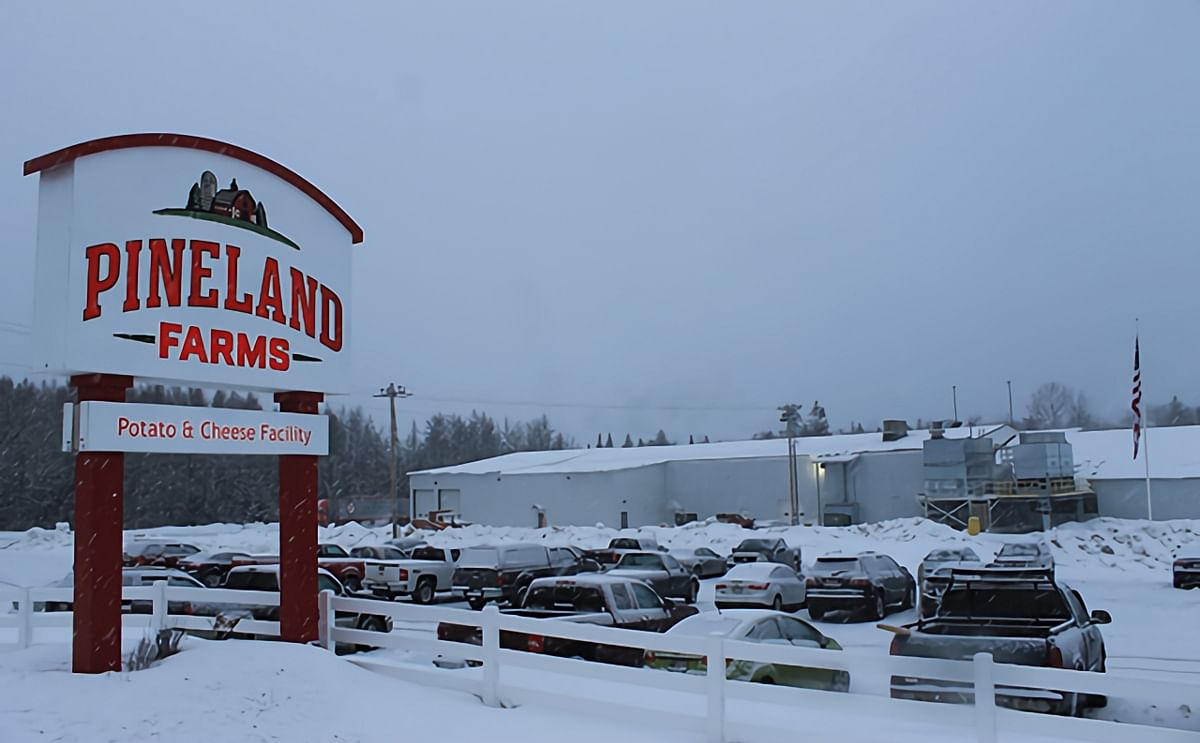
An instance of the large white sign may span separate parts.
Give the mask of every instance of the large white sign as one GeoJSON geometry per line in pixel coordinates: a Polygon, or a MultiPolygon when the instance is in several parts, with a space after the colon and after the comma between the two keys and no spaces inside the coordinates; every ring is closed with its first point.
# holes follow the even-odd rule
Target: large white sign
{"type": "Polygon", "coordinates": [[[348,392],[350,379],[351,245],[361,239],[361,231],[335,203],[295,173],[265,158],[232,145],[177,135],[131,135],[77,145],[26,163],[26,173],[40,172],[34,338],[36,370],[58,373],[105,373],[129,375],[142,379],[277,391],[348,392]]]}
{"type": "Polygon", "coordinates": [[[82,451],[207,454],[252,454],[275,455],[297,454],[328,455],[328,418],[324,415],[270,412],[184,406],[90,401],[64,405],[63,451],[82,451]]]}

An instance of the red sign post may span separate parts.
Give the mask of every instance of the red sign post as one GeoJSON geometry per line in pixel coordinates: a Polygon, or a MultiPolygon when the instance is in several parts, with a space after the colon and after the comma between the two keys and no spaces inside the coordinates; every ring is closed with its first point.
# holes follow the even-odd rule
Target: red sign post
{"type": "Polygon", "coordinates": [[[327,453],[328,423],[297,425],[298,417],[319,416],[324,395],[349,392],[350,245],[362,242],[362,230],[334,201],[298,174],[268,158],[230,143],[179,134],[135,134],[88,141],[26,162],[25,174],[40,174],[34,334],[36,371],[70,375],[78,400],[65,417],[65,448],[76,453],[73,671],[97,674],[121,668],[121,579],[123,544],[124,451],[279,454],[281,638],[295,643],[317,640],[317,530],[318,456],[327,453]],[[135,380],[273,392],[281,412],[262,412],[250,422],[231,412],[204,413],[199,424],[188,415],[125,404],[125,395],[135,380]],[[133,425],[157,414],[163,422],[133,425]]]}

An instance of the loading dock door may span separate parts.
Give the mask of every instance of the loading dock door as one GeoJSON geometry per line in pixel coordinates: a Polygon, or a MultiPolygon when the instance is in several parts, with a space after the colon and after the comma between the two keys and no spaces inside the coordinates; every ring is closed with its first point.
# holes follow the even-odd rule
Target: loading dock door
{"type": "Polygon", "coordinates": [[[438,508],[444,510],[452,510],[456,513],[460,513],[461,490],[457,489],[441,489],[438,494],[438,508]]]}
{"type": "Polygon", "coordinates": [[[413,489],[413,514],[415,518],[428,518],[429,512],[438,508],[438,503],[435,491],[431,489],[413,489]]]}

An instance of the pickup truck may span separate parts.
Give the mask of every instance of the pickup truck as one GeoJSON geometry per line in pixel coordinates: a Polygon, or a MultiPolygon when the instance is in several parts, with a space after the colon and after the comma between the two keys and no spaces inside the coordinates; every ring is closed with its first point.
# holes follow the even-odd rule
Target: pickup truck
{"type": "Polygon", "coordinates": [[[670,554],[658,552],[627,552],[621,556],[620,561],[607,573],[614,576],[642,581],[648,584],[661,596],[681,599],[690,604],[694,604],[697,599],[700,587],[699,579],[670,554]]]}
{"type": "MultiPolygon", "coordinates": [[[[665,632],[684,618],[699,613],[695,607],[682,605],[661,597],[644,582],[603,574],[534,579],[518,607],[500,610],[503,614],[551,621],[583,623],[642,631],[665,632]]],[[[500,647],[563,657],[573,657],[624,665],[641,666],[645,653],[639,649],[518,632],[501,631],[500,647]]],[[[481,627],[443,622],[437,628],[438,640],[482,645],[481,627]]],[[[554,630],[548,625],[546,632],[550,635],[554,630]]]]}
{"type": "Polygon", "coordinates": [[[431,604],[437,592],[449,592],[453,586],[453,577],[461,550],[425,546],[416,548],[408,559],[396,560],[367,560],[364,587],[377,597],[393,600],[398,596],[411,596],[414,602],[420,604],[431,604]]]}
{"type": "Polygon", "coordinates": [[[640,536],[636,537],[619,537],[611,539],[606,549],[592,550],[584,553],[589,557],[595,560],[602,566],[611,566],[618,562],[623,555],[630,552],[667,551],[652,537],[640,536]]]}
{"type": "Polygon", "coordinates": [[[569,547],[547,547],[534,544],[510,544],[507,545],[464,548],[459,558],[458,566],[453,575],[453,591],[462,595],[473,609],[478,610],[493,599],[515,605],[519,603],[520,595],[536,578],[572,575],[599,570],[596,562],[581,556],[569,547]]]}
{"type": "Polygon", "coordinates": [[[727,564],[731,567],[738,563],[762,561],[779,563],[790,566],[798,573],[803,572],[801,548],[790,548],[782,538],[752,538],[744,540],[732,550],[727,564]]]}
{"type": "MultiPolygon", "coordinates": [[[[879,626],[895,633],[890,649],[891,655],[967,660],[981,652],[991,653],[996,663],[1062,668],[1099,672],[1105,672],[1105,646],[1099,626],[1112,621],[1107,611],[1097,610],[1089,614],[1081,595],[1069,586],[1056,580],[1051,569],[978,568],[954,570],[933,616],[901,627],[879,626]]],[[[997,704],[1021,710],[1077,715],[1084,706],[1103,706],[1107,701],[1102,697],[1038,689],[997,687],[997,704]]],[[[970,685],[894,675],[891,680],[891,697],[899,698],[962,703],[974,701],[970,685]]]]}

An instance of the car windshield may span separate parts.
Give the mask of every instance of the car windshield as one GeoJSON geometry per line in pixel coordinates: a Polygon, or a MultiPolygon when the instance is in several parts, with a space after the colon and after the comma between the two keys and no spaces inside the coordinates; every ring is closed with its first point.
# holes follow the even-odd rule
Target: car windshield
{"type": "Polygon", "coordinates": [[[459,566],[467,568],[494,568],[498,566],[499,562],[499,552],[497,548],[476,547],[464,549],[459,561],[459,566]]]}
{"type": "Polygon", "coordinates": [[[756,551],[770,549],[773,547],[773,542],[761,539],[747,539],[739,544],[735,551],[756,551]]]}
{"type": "Polygon", "coordinates": [[[605,610],[603,594],[599,588],[592,586],[564,585],[545,585],[531,588],[525,600],[524,609],[590,612],[601,612],[605,610]]]}
{"type": "Polygon", "coordinates": [[[721,615],[714,612],[707,612],[694,615],[684,619],[669,630],[667,634],[672,634],[692,636],[708,636],[714,634],[728,636],[743,623],[741,619],[721,615]]]}
{"type": "Polygon", "coordinates": [[[942,562],[959,561],[963,559],[963,555],[960,551],[944,549],[945,550],[935,550],[928,555],[925,559],[930,562],[942,562]]]}
{"type": "Polygon", "coordinates": [[[1039,549],[1037,545],[1029,544],[1010,544],[1004,546],[998,555],[1003,556],[1011,556],[1030,557],[1039,555],[1039,549]]]}
{"type": "Polygon", "coordinates": [[[619,538],[611,540],[609,547],[611,549],[642,549],[637,539],[619,538]]]}
{"type": "Polygon", "coordinates": [[[662,560],[658,555],[644,554],[628,554],[623,556],[617,565],[617,568],[640,568],[662,569],[662,560]]]}
{"type": "Polygon", "coordinates": [[[856,557],[823,557],[818,559],[813,565],[811,571],[816,574],[833,575],[844,573],[862,573],[863,569],[859,559],[856,557]]]}
{"type": "Polygon", "coordinates": [[[234,571],[227,575],[223,588],[245,590],[279,591],[276,574],[272,572],[258,572],[246,571],[238,572],[234,571]]]}

